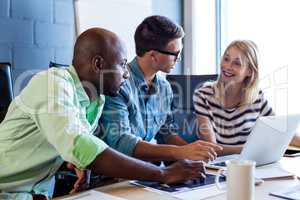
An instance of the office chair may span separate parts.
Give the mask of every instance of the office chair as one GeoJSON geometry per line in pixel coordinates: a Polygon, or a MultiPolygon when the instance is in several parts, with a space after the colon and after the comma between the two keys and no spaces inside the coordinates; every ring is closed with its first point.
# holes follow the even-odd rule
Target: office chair
{"type": "Polygon", "coordinates": [[[213,81],[217,80],[218,75],[168,75],[166,79],[170,82],[173,92],[174,96],[172,104],[172,110],[174,118],[174,123],[177,133],[185,140],[189,143],[199,139],[197,135],[197,127],[198,125],[196,117],[194,114],[193,97],[194,90],[201,86],[204,83],[208,81],[213,81]]]}
{"type": "Polygon", "coordinates": [[[11,76],[11,64],[9,63],[0,63],[0,89],[1,93],[0,102],[0,123],[2,122],[5,116],[10,103],[12,101],[13,97],[12,74],[11,76]]]}
{"type": "Polygon", "coordinates": [[[49,66],[49,68],[55,67],[60,68],[65,68],[70,67],[68,66],[70,65],[57,63],[50,61],[49,66]]]}

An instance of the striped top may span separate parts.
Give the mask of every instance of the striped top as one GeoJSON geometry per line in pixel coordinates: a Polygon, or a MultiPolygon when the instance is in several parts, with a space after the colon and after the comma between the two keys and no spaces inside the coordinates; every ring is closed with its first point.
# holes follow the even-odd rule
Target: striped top
{"type": "Polygon", "coordinates": [[[207,85],[199,88],[195,90],[193,97],[195,112],[196,116],[203,116],[208,117],[211,123],[214,133],[215,131],[217,143],[228,145],[242,145],[246,142],[247,138],[251,131],[258,117],[263,116],[274,115],[273,111],[268,102],[264,97],[263,93],[260,89],[257,99],[250,105],[238,109],[238,107],[234,108],[227,109],[222,107],[215,97],[214,93],[214,89],[211,85],[207,85]]]}

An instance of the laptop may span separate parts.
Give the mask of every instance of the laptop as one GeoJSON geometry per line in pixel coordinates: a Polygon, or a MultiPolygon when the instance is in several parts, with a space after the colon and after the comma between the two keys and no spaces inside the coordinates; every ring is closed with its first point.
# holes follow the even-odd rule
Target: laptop
{"type": "Polygon", "coordinates": [[[295,134],[300,123],[300,114],[294,114],[292,115],[273,116],[259,117],[257,120],[240,154],[236,154],[217,158],[216,160],[208,163],[207,168],[213,168],[218,169],[226,167],[225,161],[232,159],[241,159],[252,160],[256,162],[256,166],[260,166],[270,164],[279,161],[282,157],[290,142],[295,134]]]}

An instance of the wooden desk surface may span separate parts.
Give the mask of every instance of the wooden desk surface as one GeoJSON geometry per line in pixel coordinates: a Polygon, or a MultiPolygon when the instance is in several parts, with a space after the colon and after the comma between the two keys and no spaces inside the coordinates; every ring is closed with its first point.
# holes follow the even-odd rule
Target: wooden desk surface
{"type": "MultiPolygon", "coordinates": [[[[128,181],[123,182],[97,188],[95,190],[107,193],[115,196],[122,197],[129,200],[176,200],[176,198],[164,194],[160,194],[146,190],[142,187],[135,186],[128,183],[128,181]]],[[[278,180],[266,181],[262,184],[256,187],[255,194],[256,200],[260,200],[271,199],[278,200],[278,198],[270,196],[268,192],[279,190],[290,187],[295,185],[300,184],[300,181],[297,179],[291,179],[289,180],[278,180]]],[[[300,178],[300,158],[284,158],[280,161],[282,168],[294,174],[300,178]]],[[[211,199],[218,200],[222,200],[226,199],[226,193],[219,195],[207,199],[213,200],[211,199]]]]}

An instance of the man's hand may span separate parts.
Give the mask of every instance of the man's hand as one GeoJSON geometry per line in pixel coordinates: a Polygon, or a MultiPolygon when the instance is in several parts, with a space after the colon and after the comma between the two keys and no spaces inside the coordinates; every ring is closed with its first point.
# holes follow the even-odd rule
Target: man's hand
{"type": "Polygon", "coordinates": [[[188,180],[199,178],[205,178],[205,170],[204,163],[201,161],[197,161],[181,160],[163,169],[163,178],[162,182],[168,184],[176,183],[180,182],[184,182],[188,180]]]}
{"type": "Polygon", "coordinates": [[[67,163],[67,168],[71,170],[74,170],[78,179],[77,180],[74,185],[72,191],[71,189],[70,194],[73,194],[80,191],[88,189],[89,183],[90,170],[80,170],[76,168],[73,164],[69,163],[67,163]]]}
{"type": "Polygon", "coordinates": [[[222,149],[223,148],[219,145],[212,143],[199,140],[189,144],[179,147],[179,158],[182,159],[186,159],[198,161],[200,160],[205,162],[214,160],[217,156],[217,151],[221,151],[222,149]]]}

